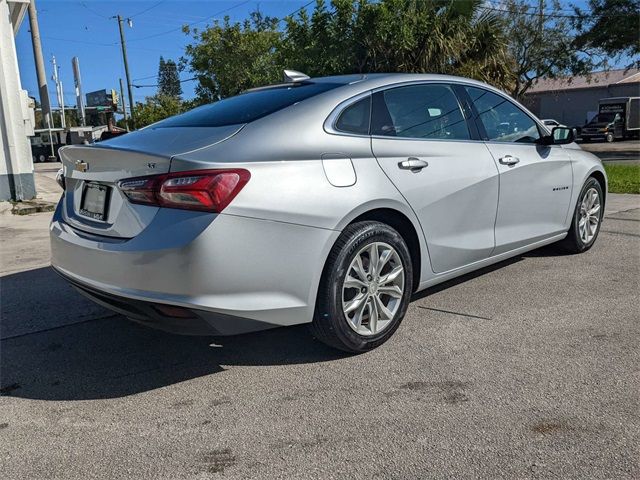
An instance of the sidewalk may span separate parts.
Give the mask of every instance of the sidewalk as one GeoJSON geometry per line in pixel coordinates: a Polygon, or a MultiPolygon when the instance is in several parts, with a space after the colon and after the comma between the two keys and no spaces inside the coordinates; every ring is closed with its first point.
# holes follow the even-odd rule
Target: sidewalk
{"type": "Polygon", "coordinates": [[[39,212],[45,212],[52,211],[60,198],[61,193],[61,189],[55,180],[56,174],[61,167],[61,163],[58,162],[54,163],[38,163],[34,165],[34,178],[36,186],[37,198],[16,204],[6,201],[0,201],[0,215],[11,215],[12,213],[20,215],[27,215],[39,212]]]}
{"type": "MultiPolygon", "coordinates": [[[[27,215],[15,215],[11,213],[13,204],[9,202],[0,202],[0,276],[50,265],[50,249],[48,233],[48,226],[53,212],[38,213],[27,215]]],[[[35,167],[35,180],[37,192],[37,199],[55,205],[58,201],[62,191],[55,179],[56,172],[61,167],[61,163],[37,163],[35,167]]]]}

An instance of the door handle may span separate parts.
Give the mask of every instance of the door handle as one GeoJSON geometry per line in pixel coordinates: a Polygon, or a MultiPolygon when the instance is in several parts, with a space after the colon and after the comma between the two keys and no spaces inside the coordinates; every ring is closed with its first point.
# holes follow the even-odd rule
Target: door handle
{"type": "Polygon", "coordinates": [[[416,172],[420,171],[424,168],[428,166],[428,162],[414,157],[409,157],[408,159],[398,163],[398,167],[401,169],[410,170],[416,172]]]}
{"type": "Polygon", "coordinates": [[[499,162],[504,165],[514,165],[520,162],[519,158],[511,156],[512,155],[505,155],[505,156],[499,159],[499,162]]]}

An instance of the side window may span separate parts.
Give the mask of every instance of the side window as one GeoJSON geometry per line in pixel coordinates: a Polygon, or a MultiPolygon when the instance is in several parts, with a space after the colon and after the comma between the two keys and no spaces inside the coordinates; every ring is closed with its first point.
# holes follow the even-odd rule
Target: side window
{"type": "Polygon", "coordinates": [[[375,93],[372,100],[372,110],[371,131],[372,135],[395,136],[409,138],[431,139],[470,140],[469,130],[456,96],[449,86],[438,84],[422,84],[393,88],[375,93]]]}
{"type": "Polygon", "coordinates": [[[541,137],[536,123],[526,114],[512,102],[501,96],[480,88],[470,87],[464,87],[472,100],[489,140],[501,142],[533,143],[541,137]]]}
{"type": "Polygon", "coordinates": [[[346,108],[340,115],[335,125],[336,130],[343,132],[368,135],[369,131],[371,105],[370,107],[371,101],[369,95],[365,98],[360,100],[346,108]]]}

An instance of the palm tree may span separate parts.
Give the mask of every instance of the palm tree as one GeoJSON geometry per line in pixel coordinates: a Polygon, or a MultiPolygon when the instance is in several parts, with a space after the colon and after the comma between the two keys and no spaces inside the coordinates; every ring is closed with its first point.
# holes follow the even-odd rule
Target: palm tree
{"type": "Polygon", "coordinates": [[[357,72],[386,72],[437,73],[460,75],[486,81],[504,89],[509,88],[514,80],[501,18],[497,13],[483,9],[483,0],[383,0],[375,3],[371,0],[333,0],[328,8],[323,0],[318,0],[313,14],[309,16],[302,12],[295,18],[289,18],[283,41],[283,58],[295,59],[297,67],[313,76],[357,72]]]}

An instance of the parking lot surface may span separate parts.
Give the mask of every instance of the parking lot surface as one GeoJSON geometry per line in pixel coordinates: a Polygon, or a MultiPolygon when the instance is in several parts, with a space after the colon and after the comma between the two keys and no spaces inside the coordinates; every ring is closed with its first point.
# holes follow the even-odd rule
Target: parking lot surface
{"type": "Polygon", "coordinates": [[[631,140],[618,141],[611,143],[604,141],[592,141],[587,143],[579,141],[581,148],[590,152],[596,155],[605,163],[626,164],[636,164],[640,163],[640,140],[633,139],[631,140]]]}
{"type": "Polygon", "coordinates": [[[1,293],[0,358],[0,470],[3,478],[162,478],[173,479],[240,478],[367,478],[421,479],[430,478],[640,478],[640,321],[640,198],[628,195],[611,195],[600,237],[592,250],[582,255],[558,255],[551,247],[535,251],[417,294],[396,336],[379,349],[359,356],[342,355],[313,340],[303,326],[228,338],[180,337],[140,327],[85,300],[48,268],[47,214],[0,218],[1,293]]]}

